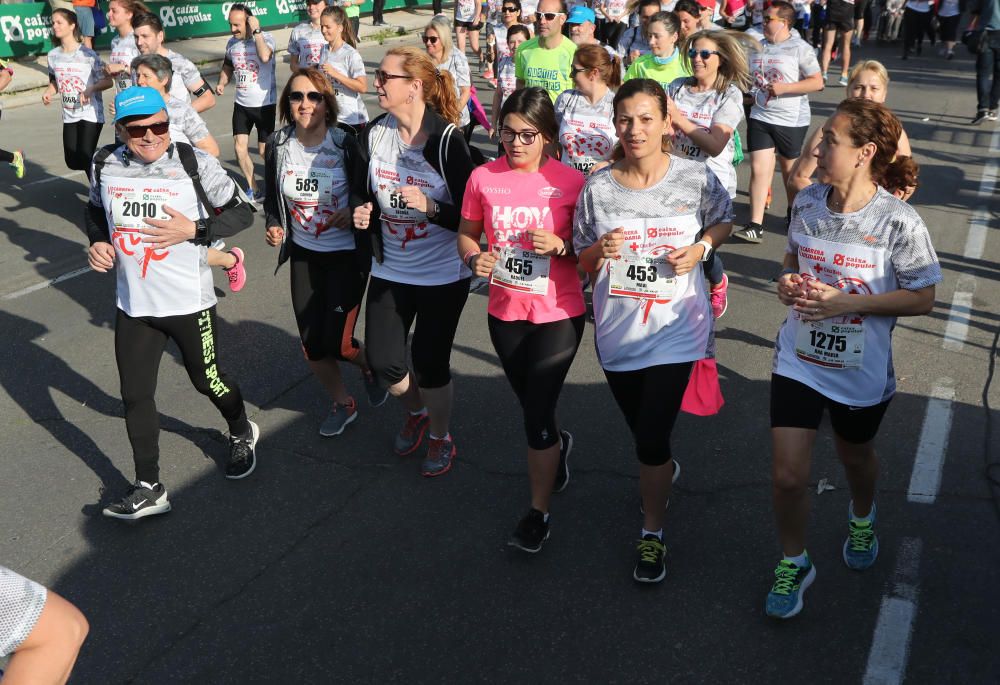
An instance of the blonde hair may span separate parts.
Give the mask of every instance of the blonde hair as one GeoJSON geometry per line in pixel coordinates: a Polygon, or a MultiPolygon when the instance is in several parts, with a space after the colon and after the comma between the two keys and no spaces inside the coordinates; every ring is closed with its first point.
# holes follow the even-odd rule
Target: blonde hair
{"type": "MultiPolygon", "coordinates": [[[[717,75],[713,87],[718,93],[723,93],[732,85],[736,85],[741,92],[747,92],[751,90],[753,82],[747,56],[748,52],[761,50],[760,43],[744,33],[726,30],[701,30],[693,33],[685,39],[681,48],[682,63],[688,73],[692,73],[691,62],[688,52],[698,40],[707,39],[714,43],[719,54],[720,61],[717,75]]],[[[693,83],[694,76],[688,78],[688,83],[693,83]]]]}
{"type": "Polygon", "coordinates": [[[424,102],[450,123],[459,125],[460,111],[456,95],[454,78],[450,72],[440,71],[426,52],[415,47],[396,47],[386,52],[386,56],[397,56],[403,59],[402,69],[411,78],[422,82],[424,102]]]}
{"type": "Polygon", "coordinates": [[[435,15],[423,30],[434,29],[442,46],[442,63],[448,60],[450,54],[454,48],[451,32],[451,25],[448,19],[442,15],[435,15]]]}
{"type": "Polygon", "coordinates": [[[882,81],[885,88],[888,88],[890,81],[890,76],[885,66],[880,62],[876,60],[866,60],[856,64],[851,70],[848,81],[848,88],[865,71],[871,71],[882,81]]]}

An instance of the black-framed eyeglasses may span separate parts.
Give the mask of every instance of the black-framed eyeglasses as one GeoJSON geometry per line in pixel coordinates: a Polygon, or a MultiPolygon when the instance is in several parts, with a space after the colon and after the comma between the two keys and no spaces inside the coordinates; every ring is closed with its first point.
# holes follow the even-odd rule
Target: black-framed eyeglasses
{"type": "Polygon", "coordinates": [[[293,91],[288,94],[288,102],[297,103],[301,102],[305,99],[314,104],[319,104],[324,102],[324,95],[318,91],[312,91],[305,93],[298,91],[293,91]]]}
{"type": "Polygon", "coordinates": [[[434,36],[430,36],[424,35],[420,37],[424,44],[429,44],[433,45],[437,43],[440,37],[434,36]]]}
{"type": "Polygon", "coordinates": [[[688,55],[689,59],[693,59],[694,57],[699,56],[702,61],[707,61],[711,55],[720,55],[720,52],[716,50],[709,50],[705,49],[699,50],[692,48],[688,50],[688,55]]]}
{"type": "Polygon", "coordinates": [[[135,139],[143,138],[149,129],[155,136],[162,136],[168,133],[169,129],[169,121],[165,121],[144,125],[127,125],[124,127],[130,138],[135,139]]]}
{"type": "Polygon", "coordinates": [[[539,134],[539,131],[515,131],[505,127],[500,130],[500,137],[503,142],[508,143],[512,143],[517,137],[523,145],[532,145],[539,134]]]}
{"type": "Polygon", "coordinates": [[[501,8],[501,12],[506,13],[516,13],[520,11],[518,8],[511,6],[505,6],[501,8]]]}
{"type": "Polygon", "coordinates": [[[384,85],[389,81],[395,79],[405,79],[412,80],[413,77],[406,75],[390,74],[382,70],[378,69],[374,71],[374,76],[377,81],[378,82],[384,85]]]}
{"type": "Polygon", "coordinates": [[[536,19],[540,21],[543,17],[548,22],[554,21],[558,16],[565,16],[565,13],[561,12],[536,12],[536,19]]]}

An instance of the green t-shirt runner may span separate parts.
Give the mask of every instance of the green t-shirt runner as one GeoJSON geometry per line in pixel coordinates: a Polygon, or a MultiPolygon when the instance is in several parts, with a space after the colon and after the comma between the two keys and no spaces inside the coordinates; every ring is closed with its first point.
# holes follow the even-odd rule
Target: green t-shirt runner
{"type": "Polygon", "coordinates": [[[678,51],[675,49],[673,56],[664,63],[652,54],[645,54],[636,59],[629,67],[624,77],[625,81],[640,78],[651,79],[660,83],[664,90],[677,78],[691,75],[684,67],[678,51]]]}
{"type": "Polygon", "coordinates": [[[559,94],[574,87],[571,72],[576,46],[570,39],[563,36],[559,44],[553,48],[544,48],[539,43],[539,37],[536,36],[520,45],[517,50],[515,60],[515,75],[517,80],[523,83],[525,87],[540,87],[547,91],[554,103],[559,94]]]}

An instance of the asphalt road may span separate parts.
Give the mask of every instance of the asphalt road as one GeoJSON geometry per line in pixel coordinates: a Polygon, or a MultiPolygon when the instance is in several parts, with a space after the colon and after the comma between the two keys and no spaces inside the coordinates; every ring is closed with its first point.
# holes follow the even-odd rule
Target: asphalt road
{"type": "MultiPolygon", "coordinates": [[[[366,409],[342,437],[326,440],[316,435],[327,402],[302,360],[289,301],[287,268],[273,276],[276,254],[264,244],[262,220],[232,241],[246,250],[249,284],[234,296],[217,277],[222,361],[239,381],[262,432],[257,473],[243,482],[223,480],[224,424],[191,388],[173,350],[162,362],[158,398],[162,419],[162,478],[170,489],[174,512],[132,526],[102,518],[97,503],[104,488],[117,493],[132,476],[112,350],[113,276],[84,273],[83,178],[62,166],[58,110],[34,106],[3,112],[0,145],[28,150],[28,177],[16,185],[3,169],[0,194],[0,562],[57,589],[84,609],[92,625],[73,683],[433,682],[640,682],[671,683],[834,682],[988,683],[1000,681],[1000,509],[984,473],[987,461],[1000,459],[997,385],[988,386],[1000,319],[996,181],[1000,128],[966,126],[974,108],[974,69],[965,54],[950,63],[930,56],[898,62],[896,50],[870,45],[860,54],[885,60],[894,78],[889,103],[902,118],[923,170],[914,203],[929,226],[946,275],[931,315],[899,321],[894,338],[899,390],[879,434],[881,556],[875,567],[859,575],[840,561],[849,496],[827,427],[821,433],[811,476],[835,487],[814,497],[809,546],[819,574],[800,617],[782,624],[764,618],[762,607],[778,555],[770,504],[768,383],[774,335],[784,314],[769,284],[783,252],[784,203],[778,190],[763,245],[729,244],[722,251],[731,280],[729,311],[717,327],[726,406],[715,418],[681,416],[673,443],[684,470],[667,519],[668,577],[659,587],[638,587],[630,577],[638,527],[636,464],[627,430],[602,377],[588,330],[560,401],[561,421],[576,437],[571,484],[554,502],[552,537],[541,554],[529,557],[506,549],[505,540],[529,502],[520,414],[485,332],[485,292],[471,295],[454,349],[458,462],[450,475],[429,481],[420,477],[417,462],[393,456],[390,439],[403,418],[397,405],[366,409]]],[[[231,90],[206,117],[231,170],[231,90]]],[[[814,97],[814,124],[830,113],[844,91],[835,87],[814,97]]],[[[747,164],[743,164],[737,220],[745,221],[747,164]]],[[[371,69],[384,48],[361,50],[371,69]]]]}

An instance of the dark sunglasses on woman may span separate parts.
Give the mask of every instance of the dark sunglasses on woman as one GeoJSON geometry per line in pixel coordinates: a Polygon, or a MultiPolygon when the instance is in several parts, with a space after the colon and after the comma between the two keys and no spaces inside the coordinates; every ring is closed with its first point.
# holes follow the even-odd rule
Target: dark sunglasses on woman
{"type": "Polygon", "coordinates": [[[318,104],[324,102],[324,98],[323,94],[317,91],[311,91],[307,93],[304,93],[300,91],[293,91],[288,94],[289,102],[296,103],[302,102],[304,99],[308,99],[311,103],[318,104]]]}
{"type": "Polygon", "coordinates": [[[437,36],[425,36],[420,37],[424,44],[428,44],[433,45],[437,43],[439,39],[437,36]]]}

